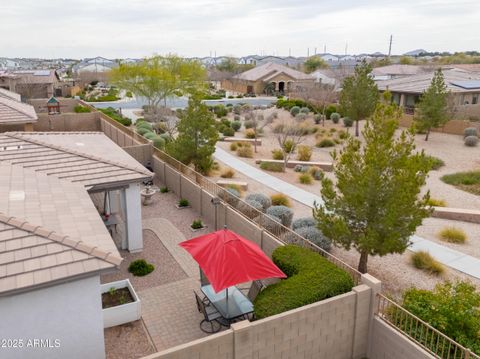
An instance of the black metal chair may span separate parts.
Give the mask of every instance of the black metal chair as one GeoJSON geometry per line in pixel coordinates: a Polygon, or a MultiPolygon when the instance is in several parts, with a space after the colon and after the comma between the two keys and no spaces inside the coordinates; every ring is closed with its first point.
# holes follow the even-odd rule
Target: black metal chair
{"type": "MultiPolygon", "coordinates": [[[[202,269],[200,267],[200,281],[201,287],[211,284],[210,283],[208,279],[202,269]]],[[[209,305],[210,303],[209,299],[204,295],[203,299],[201,300],[206,304],[204,305],[209,305]]]]}
{"type": "Polygon", "coordinates": [[[211,305],[206,305],[199,295],[194,291],[195,296],[197,305],[199,312],[203,314],[204,318],[200,323],[200,328],[203,332],[208,333],[214,333],[219,332],[222,326],[221,321],[223,318],[221,314],[211,305]]]}
{"type": "Polygon", "coordinates": [[[247,294],[247,298],[253,303],[256,298],[258,295],[265,287],[261,281],[259,280],[254,280],[252,283],[250,288],[247,294]]]}

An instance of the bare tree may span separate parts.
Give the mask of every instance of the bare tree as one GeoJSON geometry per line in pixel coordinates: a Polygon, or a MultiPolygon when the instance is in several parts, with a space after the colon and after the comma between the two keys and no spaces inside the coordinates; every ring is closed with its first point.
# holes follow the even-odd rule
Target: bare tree
{"type": "Polygon", "coordinates": [[[337,89],[335,85],[317,83],[312,85],[311,85],[300,88],[299,90],[292,94],[292,97],[301,99],[313,105],[322,115],[322,122],[325,126],[326,110],[329,104],[334,103],[338,100],[338,94],[337,89]]]}
{"type": "Polygon", "coordinates": [[[261,113],[249,106],[245,111],[245,119],[252,121],[252,125],[251,129],[253,129],[254,133],[254,152],[257,153],[257,141],[258,135],[262,133],[265,127],[273,122],[274,116],[268,116],[266,117],[261,113]]]}
{"type": "Polygon", "coordinates": [[[300,123],[292,118],[284,119],[280,121],[275,121],[275,128],[274,132],[276,136],[277,141],[283,153],[283,172],[287,167],[287,165],[294,150],[299,144],[303,142],[307,133],[300,123]]]}

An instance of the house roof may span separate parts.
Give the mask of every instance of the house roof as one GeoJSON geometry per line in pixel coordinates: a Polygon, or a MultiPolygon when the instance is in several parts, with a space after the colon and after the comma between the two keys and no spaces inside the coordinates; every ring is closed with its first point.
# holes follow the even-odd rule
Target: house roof
{"type": "Polygon", "coordinates": [[[372,70],[372,74],[375,76],[383,76],[387,75],[400,76],[408,76],[427,73],[428,72],[433,72],[434,69],[430,67],[430,68],[424,66],[412,65],[395,64],[393,65],[384,66],[380,67],[377,67],[372,70]]]}
{"type": "Polygon", "coordinates": [[[260,80],[265,81],[278,75],[282,73],[290,77],[295,80],[313,80],[313,77],[309,75],[299,71],[295,70],[283,65],[270,62],[263,65],[254,68],[237,75],[232,78],[239,80],[256,81],[260,80]]]}
{"type": "MultiPolygon", "coordinates": [[[[429,73],[382,81],[377,83],[378,88],[383,91],[388,89],[388,90],[393,92],[421,94],[430,86],[434,73],[429,73]]],[[[454,84],[459,82],[480,80],[480,73],[453,68],[453,69],[443,71],[444,78],[447,90],[456,93],[479,92],[479,89],[466,89],[454,84]]]]}
{"type": "Polygon", "coordinates": [[[0,87],[0,97],[8,98],[9,99],[19,102],[21,102],[21,95],[11,91],[4,89],[0,87]]]}
{"type": "Polygon", "coordinates": [[[58,77],[55,70],[19,70],[11,72],[16,76],[14,77],[20,78],[20,84],[24,83],[27,84],[51,84],[55,83],[58,79],[58,77]]]}
{"type": "Polygon", "coordinates": [[[0,124],[17,124],[32,123],[37,122],[38,118],[33,106],[25,103],[20,102],[10,97],[2,96],[0,94],[0,124]]]}
{"type": "Polygon", "coordinates": [[[68,133],[17,132],[0,134],[0,163],[7,163],[24,167],[39,172],[88,187],[96,186],[101,187],[123,183],[139,182],[151,177],[152,173],[142,166],[125,152],[119,150],[117,146],[100,132],[86,133],[66,132],[68,133]]]}

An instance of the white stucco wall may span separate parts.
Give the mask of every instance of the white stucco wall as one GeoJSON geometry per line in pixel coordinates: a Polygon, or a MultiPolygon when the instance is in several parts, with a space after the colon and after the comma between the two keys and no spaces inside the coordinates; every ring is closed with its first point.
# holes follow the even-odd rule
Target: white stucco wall
{"type": "Polygon", "coordinates": [[[58,358],[83,359],[89,358],[93,359],[105,357],[103,324],[99,276],[95,276],[7,297],[0,297],[0,359],[12,358],[26,359],[31,358],[45,358],[54,359],[58,358]],[[50,344],[55,347],[55,339],[59,340],[57,348],[27,348],[28,340],[50,339],[50,344]],[[1,344],[13,344],[4,341],[10,339],[23,340],[23,348],[4,348],[1,344]]]}

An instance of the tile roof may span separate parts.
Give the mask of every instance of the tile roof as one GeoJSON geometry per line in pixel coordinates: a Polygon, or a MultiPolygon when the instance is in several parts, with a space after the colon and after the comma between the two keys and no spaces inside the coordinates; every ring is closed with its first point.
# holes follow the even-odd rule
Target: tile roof
{"type": "Polygon", "coordinates": [[[4,97],[9,99],[14,100],[18,102],[21,102],[21,95],[11,91],[4,89],[0,87],[0,97],[4,97]]]}
{"type": "Polygon", "coordinates": [[[313,80],[314,78],[309,75],[280,64],[270,62],[263,65],[254,68],[232,77],[237,80],[255,81],[259,80],[266,81],[276,76],[281,73],[285,74],[290,77],[296,80],[313,80]]]}
{"type": "Polygon", "coordinates": [[[38,119],[35,111],[33,106],[26,104],[0,94],[0,124],[15,124],[32,123],[37,122],[38,119]]]}
{"type": "Polygon", "coordinates": [[[0,163],[7,163],[20,166],[65,180],[81,184],[86,187],[97,186],[102,186],[124,182],[128,183],[142,181],[153,176],[150,172],[109,140],[105,142],[106,136],[100,133],[81,134],[64,133],[60,137],[58,132],[53,135],[49,133],[33,133],[19,132],[0,134],[0,163]],[[105,145],[100,147],[105,155],[101,157],[95,154],[89,153],[87,147],[83,142],[79,142],[78,138],[90,138],[105,145]],[[75,148],[53,144],[48,140],[53,137],[67,139],[74,144],[83,144],[75,148]],[[121,152],[122,156],[130,158],[129,162],[105,159],[110,152],[121,152]]]}

